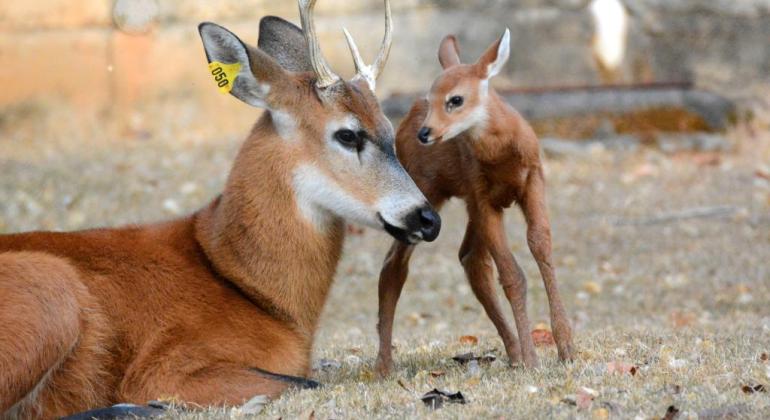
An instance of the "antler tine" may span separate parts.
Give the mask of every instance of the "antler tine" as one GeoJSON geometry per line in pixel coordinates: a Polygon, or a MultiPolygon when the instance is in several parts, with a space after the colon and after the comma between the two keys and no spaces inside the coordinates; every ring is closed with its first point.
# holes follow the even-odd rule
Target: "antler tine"
{"type": "Polygon", "coordinates": [[[369,85],[373,91],[375,88],[376,75],[373,70],[373,67],[365,64],[361,56],[358,48],[353,38],[347,29],[343,28],[346,40],[353,57],[355,69],[357,76],[363,78],[369,85]]]}
{"type": "Polygon", "coordinates": [[[383,69],[387,60],[392,42],[392,30],[393,28],[389,0],[385,0],[385,27],[385,33],[381,48],[373,65],[366,65],[361,56],[358,48],[353,38],[347,29],[343,29],[349,48],[353,57],[357,77],[363,78],[369,85],[373,91],[375,87],[376,80],[383,69]]]}
{"type": "Polygon", "coordinates": [[[307,42],[311,64],[317,77],[317,81],[316,86],[321,89],[329,87],[339,81],[340,79],[330,68],[321,51],[314,25],[313,10],[317,0],[298,0],[302,28],[307,42]]]}
{"type": "Polygon", "coordinates": [[[374,77],[377,78],[384,68],[390,52],[392,41],[393,21],[392,23],[391,9],[389,0],[385,0],[385,33],[381,47],[377,57],[373,65],[374,77]]]}

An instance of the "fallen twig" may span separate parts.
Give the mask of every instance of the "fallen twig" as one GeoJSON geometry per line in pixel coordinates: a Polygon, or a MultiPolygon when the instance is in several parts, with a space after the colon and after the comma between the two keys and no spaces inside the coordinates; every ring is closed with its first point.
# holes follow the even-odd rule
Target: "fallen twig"
{"type": "Polygon", "coordinates": [[[400,379],[398,379],[397,384],[403,389],[409,393],[412,394],[416,396],[418,395],[415,391],[411,389],[400,379]]]}

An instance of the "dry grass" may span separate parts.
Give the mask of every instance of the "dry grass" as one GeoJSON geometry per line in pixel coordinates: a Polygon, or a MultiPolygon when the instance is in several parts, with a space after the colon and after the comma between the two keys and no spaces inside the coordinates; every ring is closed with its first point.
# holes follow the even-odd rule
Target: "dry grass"
{"type": "MultiPolygon", "coordinates": [[[[576,328],[579,360],[567,366],[557,363],[554,348],[541,347],[542,368],[527,370],[507,368],[499,338],[466,284],[456,254],[466,221],[461,205],[453,203],[443,212],[445,227],[438,242],[419,247],[413,259],[411,274],[398,309],[395,332],[397,370],[390,380],[376,381],[371,371],[376,350],[377,273],[391,239],[372,230],[349,238],[339,274],[317,336],[314,358],[338,361],[341,367],[315,370],[312,376],[325,386],[314,391],[292,391],[265,407],[266,418],[318,418],[421,417],[459,418],[478,417],[641,418],[662,417],[671,404],[687,415],[730,414],[747,418],[769,417],[770,393],[745,394],[740,387],[751,384],[770,386],[770,365],[759,358],[770,351],[770,181],[755,173],[770,164],[770,135],[740,129],[732,134],[737,151],[719,157],[717,165],[707,165],[702,155],[667,156],[650,149],[631,156],[598,152],[587,158],[547,161],[557,274],[576,328]],[[450,405],[431,413],[418,397],[435,387],[465,394],[468,405],[450,405]],[[656,215],[677,215],[688,208],[730,206],[727,216],[655,221],[656,215]],[[498,360],[475,371],[451,361],[453,354],[496,352],[498,360]],[[593,403],[583,409],[562,400],[579,393],[582,386],[597,391],[593,403]],[[619,360],[639,367],[636,375],[607,373],[607,364],[619,360]],[[476,346],[459,343],[462,335],[478,336],[476,346]],[[433,378],[430,371],[443,371],[445,375],[433,378]]],[[[143,141],[141,133],[112,133],[96,123],[63,123],[55,112],[44,119],[17,117],[0,130],[0,232],[40,229],[69,229],[155,220],[198,209],[220,189],[240,140],[238,134],[216,138],[181,127],[165,133],[150,129],[152,138],[143,141]]],[[[507,223],[513,248],[530,280],[530,315],[535,323],[548,321],[545,294],[534,263],[525,247],[522,218],[511,210],[507,223]]],[[[242,417],[237,411],[213,410],[205,413],[187,414],[187,418],[242,417]]]]}

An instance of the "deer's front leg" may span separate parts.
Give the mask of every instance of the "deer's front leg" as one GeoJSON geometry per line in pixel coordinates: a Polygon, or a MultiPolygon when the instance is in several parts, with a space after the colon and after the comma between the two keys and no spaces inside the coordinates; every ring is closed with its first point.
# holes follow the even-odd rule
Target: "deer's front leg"
{"type": "Polygon", "coordinates": [[[560,360],[564,361],[573,360],[575,356],[571,326],[562,302],[558,288],[552,262],[551,230],[545,203],[545,190],[544,179],[541,173],[535,173],[529,179],[522,208],[527,224],[527,239],[529,248],[538,265],[548,298],[551,324],[560,360]]]}
{"type": "Polygon", "coordinates": [[[494,261],[499,273],[499,280],[503,288],[505,295],[511,306],[516,324],[521,350],[521,354],[524,365],[528,367],[534,367],[538,365],[537,357],[531,335],[530,323],[527,313],[527,288],[526,277],[508,247],[503,221],[503,211],[485,203],[477,203],[477,207],[471,216],[471,220],[478,220],[479,233],[483,239],[494,261]]]}
{"type": "Polygon", "coordinates": [[[414,249],[414,245],[407,245],[397,241],[392,246],[386,257],[379,279],[379,305],[378,318],[379,350],[375,369],[380,377],[385,377],[390,373],[393,364],[392,357],[392,329],[396,306],[408,274],[408,268],[409,260],[414,249]]]}

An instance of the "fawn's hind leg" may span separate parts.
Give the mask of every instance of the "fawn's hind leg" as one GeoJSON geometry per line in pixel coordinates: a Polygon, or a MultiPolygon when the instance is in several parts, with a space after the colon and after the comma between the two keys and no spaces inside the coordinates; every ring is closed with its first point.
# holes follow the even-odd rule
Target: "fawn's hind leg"
{"type": "Polygon", "coordinates": [[[527,312],[527,283],[525,275],[508,247],[504,226],[502,209],[496,208],[488,203],[478,202],[474,208],[469,208],[470,219],[474,221],[474,226],[478,226],[478,234],[494,260],[499,276],[499,281],[502,286],[513,313],[521,349],[521,355],[523,364],[528,367],[538,367],[538,362],[530,330],[530,323],[527,312]]]}
{"type": "MultiPolygon", "coordinates": [[[[68,410],[82,408],[68,405],[71,401],[52,401],[48,385],[57,380],[57,369],[66,362],[81,340],[81,300],[86,291],[74,269],[64,260],[43,253],[0,253],[0,417],[22,418],[55,417],[66,414],[68,410]]],[[[67,390],[75,393],[79,390],[67,390]]],[[[88,390],[81,394],[89,394],[88,390]]]]}
{"type": "Polygon", "coordinates": [[[379,350],[375,369],[380,377],[387,376],[392,368],[392,329],[396,306],[408,274],[409,260],[414,249],[414,245],[408,245],[395,240],[387,255],[379,278],[379,305],[378,318],[379,350]]]}
{"type": "Polygon", "coordinates": [[[552,262],[551,230],[545,203],[545,188],[543,174],[539,172],[531,175],[528,181],[524,200],[521,207],[527,223],[527,239],[529,248],[538,265],[548,298],[552,329],[560,360],[573,360],[575,353],[570,323],[563,305],[558,288],[552,262]]]}
{"type": "Polygon", "coordinates": [[[498,301],[494,283],[493,261],[488,251],[474,233],[475,228],[469,224],[459,252],[459,258],[462,264],[471,287],[475,295],[484,308],[488,316],[496,328],[503,342],[507,354],[514,365],[521,362],[521,353],[520,346],[505,317],[498,301]]]}

